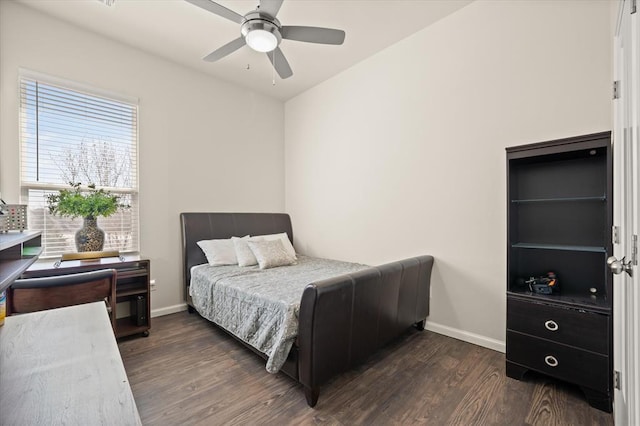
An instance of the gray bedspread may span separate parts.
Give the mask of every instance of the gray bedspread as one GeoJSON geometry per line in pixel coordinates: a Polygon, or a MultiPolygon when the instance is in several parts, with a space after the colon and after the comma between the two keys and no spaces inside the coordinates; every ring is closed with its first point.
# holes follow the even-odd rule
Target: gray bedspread
{"type": "Polygon", "coordinates": [[[194,306],[202,316],[222,327],[269,357],[265,368],[271,373],[278,372],[286,360],[291,347],[297,336],[299,307],[303,291],[307,284],[320,280],[358,271],[369,267],[365,265],[298,255],[298,264],[262,270],[257,267],[221,266],[198,265],[193,267],[191,271],[190,293],[194,306]]]}

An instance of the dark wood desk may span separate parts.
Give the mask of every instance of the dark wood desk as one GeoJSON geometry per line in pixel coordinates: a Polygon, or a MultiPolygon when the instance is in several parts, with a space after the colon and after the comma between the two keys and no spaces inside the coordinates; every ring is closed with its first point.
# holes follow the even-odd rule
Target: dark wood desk
{"type": "Polygon", "coordinates": [[[117,270],[116,301],[115,314],[117,319],[116,328],[116,337],[120,337],[137,334],[148,335],[150,327],[150,260],[142,258],[137,255],[130,255],[121,260],[116,257],[87,260],[74,260],[61,262],[59,267],[54,266],[55,260],[37,262],[30,266],[28,270],[23,273],[22,278],[32,278],[76,273],[102,269],[112,268],[117,270]]]}
{"type": "Polygon", "coordinates": [[[50,425],[57,424],[80,425],[142,425],[111,326],[104,301],[7,317],[4,326],[0,327],[0,425],[50,425]]]}

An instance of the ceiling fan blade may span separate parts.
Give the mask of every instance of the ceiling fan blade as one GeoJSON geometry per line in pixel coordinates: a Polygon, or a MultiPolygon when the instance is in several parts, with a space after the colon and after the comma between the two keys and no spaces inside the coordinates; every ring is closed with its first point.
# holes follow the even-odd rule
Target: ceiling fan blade
{"type": "Polygon", "coordinates": [[[217,49],[208,55],[203,58],[203,60],[210,62],[216,61],[232,53],[242,47],[246,44],[243,36],[239,38],[234,40],[217,49]]]}
{"type": "Polygon", "coordinates": [[[208,0],[184,0],[194,5],[213,13],[230,20],[239,24],[244,20],[243,16],[227,8],[212,1],[208,0]]]}
{"type": "Polygon", "coordinates": [[[295,26],[282,26],[280,31],[283,39],[314,43],[340,45],[344,42],[345,36],[345,32],[341,30],[317,27],[295,26]]]}
{"type": "Polygon", "coordinates": [[[284,0],[260,0],[260,4],[259,11],[263,13],[267,14],[272,17],[275,18],[284,0]]]}
{"type": "Polygon", "coordinates": [[[268,57],[281,79],[285,79],[291,77],[293,73],[290,66],[283,53],[279,47],[271,52],[266,53],[268,57]]]}

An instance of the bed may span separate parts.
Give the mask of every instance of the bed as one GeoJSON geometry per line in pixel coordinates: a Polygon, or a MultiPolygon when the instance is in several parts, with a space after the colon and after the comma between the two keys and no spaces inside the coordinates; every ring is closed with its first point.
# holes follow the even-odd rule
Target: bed
{"type": "MultiPolygon", "coordinates": [[[[292,244],[293,234],[290,217],[281,213],[199,213],[180,213],[181,222],[185,296],[190,313],[196,311],[228,332],[246,346],[267,360],[267,371],[282,372],[302,384],[308,405],[314,408],[318,399],[320,386],[339,374],[363,362],[380,348],[404,333],[412,326],[422,330],[429,311],[430,277],[434,258],[426,255],[409,258],[375,267],[341,262],[331,263],[332,273],[326,273],[323,269],[325,260],[298,255],[297,264],[259,272],[255,268],[244,270],[239,266],[210,267],[197,241],[256,235],[285,233],[292,244]],[[252,328],[249,333],[225,323],[211,306],[208,297],[216,298],[217,293],[233,291],[232,298],[254,299],[256,277],[269,277],[270,282],[278,282],[282,273],[290,277],[297,277],[296,293],[283,303],[281,295],[272,304],[284,306],[283,315],[296,319],[294,324],[280,332],[269,335],[274,341],[261,346],[267,340],[252,328]],[[231,286],[206,288],[200,281],[213,272],[221,275],[216,278],[221,283],[231,282],[231,286]]],[[[266,302],[258,302],[264,311],[271,309],[268,293],[266,302]]],[[[259,325],[262,320],[256,315],[252,324],[259,325]]],[[[242,302],[237,309],[247,309],[248,303],[242,302]]],[[[229,317],[246,315],[227,311],[229,317]]]]}

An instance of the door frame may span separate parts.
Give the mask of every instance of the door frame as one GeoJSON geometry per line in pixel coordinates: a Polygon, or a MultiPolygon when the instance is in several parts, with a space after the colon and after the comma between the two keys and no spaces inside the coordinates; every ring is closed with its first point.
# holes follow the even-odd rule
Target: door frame
{"type": "Polygon", "coordinates": [[[618,95],[613,104],[614,195],[614,225],[618,230],[618,241],[614,241],[614,255],[619,259],[626,257],[627,261],[631,261],[633,278],[626,274],[614,275],[614,308],[613,315],[614,337],[614,375],[619,374],[620,379],[614,382],[614,422],[619,425],[634,425],[640,423],[640,339],[638,335],[640,331],[640,268],[637,268],[637,255],[632,254],[638,249],[633,237],[639,235],[638,200],[640,196],[639,191],[638,164],[640,164],[640,150],[638,149],[640,89],[640,35],[638,29],[638,12],[631,14],[631,1],[620,0],[614,42],[614,79],[617,83],[618,95]]]}

